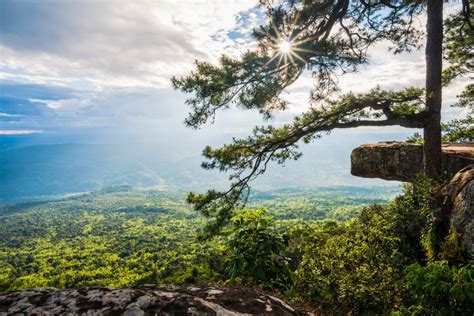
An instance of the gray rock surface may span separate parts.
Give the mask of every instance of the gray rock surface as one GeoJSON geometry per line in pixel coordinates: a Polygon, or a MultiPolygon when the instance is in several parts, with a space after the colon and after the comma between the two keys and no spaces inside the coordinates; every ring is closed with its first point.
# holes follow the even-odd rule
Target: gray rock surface
{"type": "MultiPolygon", "coordinates": [[[[351,156],[351,173],[356,176],[368,178],[379,178],[387,180],[395,180],[399,181],[410,182],[414,180],[417,174],[421,173],[423,169],[423,150],[422,145],[416,143],[404,142],[382,142],[378,143],[361,145],[353,150],[351,156]]],[[[474,143],[454,144],[443,144],[442,151],[443,155],[442,157],[443,171],[446,177],[450,178],[459,170],[471,164],[474,164],[474,143]]]]}
{"type": "Polygon", "coordinates": [[[470,253],[474,253],[474,165],[470,165],[457,173],[448,184],[441,189],[437,194],[448,198],[451,205],[450,220],[450,231],[456,233],[460,241],[470,253]]]}
{"type": "Polygon", "coordinates": [[[218,288],[214,287],[166,286],[145,285],[136,288],[128,289],[114,289],[102,287],[95,287],[76,289],[36,288],[22,291],[0,294],[0,315],[124,315],[133,316],[150,315],[242,315],[310,315],[309,313],[296,310],[277,298],[251,289],[238,287],[228,287],[218,288]]]}

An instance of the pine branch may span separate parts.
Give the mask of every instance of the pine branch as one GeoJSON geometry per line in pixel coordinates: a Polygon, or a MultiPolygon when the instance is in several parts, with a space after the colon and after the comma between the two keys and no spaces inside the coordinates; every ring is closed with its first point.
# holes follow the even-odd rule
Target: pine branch
{"type": "Polygon", "coordinates": [[[292,123],[286,124],[279,128],[271,126],[255,128],[252,135],[244,139],[234,139],[232,143],[216,149],[207,146],[202,154],[209,160],[203,163],[203,167],[207,169],[217,169],[224,172],[231,172],[230,177],[232,184],[226,192],[209,191],[205,194],[190,194],[188,200],[195,208],[206,216],[216,218],[209,228],[211,233],[226,223],[233,213],[233,209],[244,207],[250,187],[250,183],[265,172],[269,163],[273,161],[279,164],[283,164],[288,160],[296,160],[302,156],[298,149],[298,144],[301,140],[306,143],[320,137],[321,133],[326,133],[338,128],[354,128],[364,126],[383,126],[396,125],[413,128],[423,128],[426,115],[424,111],[423,89],[410,88],[398,92],[386,91],[376,88],[368,93],[356,95],[350,94],[342,96],[339,100],[332,102],[330,107],[318,110],[313,109],[294,119],[292,123]]]}

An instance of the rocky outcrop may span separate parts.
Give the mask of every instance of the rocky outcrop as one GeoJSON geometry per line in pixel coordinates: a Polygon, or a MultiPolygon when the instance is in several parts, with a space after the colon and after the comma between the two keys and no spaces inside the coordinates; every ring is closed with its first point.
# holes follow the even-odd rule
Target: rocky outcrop
{"type": "Polygon", "coordinates": [[[296,310],[276,297],[245,288],[233,287],[215,288],[217,287],[165,286],[144,285],[137,288],[127,289],[113,289],[101,287],[62,290],[54,288],[40,288],[8,293],[0,295],[0,315],[126,315],[130,316],[151,315],[230,315],[311,315],[308,313],[296,310]]]}
{"type": "MultiPolygon", "coordinates": [[[[394,180],[408,182],[413,181],[417,175],[423,171],[423,150],[422,145],[416,143],[404,142],[382,142],[378,143],[361,145],[353,150],[351,156],[351,173],[356,176],[368,178],[379,178],[387,180],[394,180]]],[[[456,144],[443,144],[442,151],[442,159],[443,171],[446,177],[450,178],[459,170],[471,164],[474,164],[474,143],[456,144]]]]}
{"type": "Polygon", "coordinates": [[[438,192],[438,196],[445,197],[449,200],[445,202],[450,203],[449,226],[449,231],[456,234],[460,242],[469,253],[474,253],[474,165],[471,165],[461,170],[453,177],[451,181],[438,192]]]}

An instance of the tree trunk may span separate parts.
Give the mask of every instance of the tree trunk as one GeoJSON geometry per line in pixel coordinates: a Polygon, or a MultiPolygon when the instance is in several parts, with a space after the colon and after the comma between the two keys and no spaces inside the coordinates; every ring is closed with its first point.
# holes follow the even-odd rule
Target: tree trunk
{"type": "Polygon", "coordinates": [[[425,54],[426,58],[426,86],[427,108],[429,113],[424,130],[424,173],[433,178],[439,178],[441,175],[441,115],[442,93],[441,77],[442,69],[442,52],[443,30],[443,0],[427,0],[427,41],[425,54]]]}

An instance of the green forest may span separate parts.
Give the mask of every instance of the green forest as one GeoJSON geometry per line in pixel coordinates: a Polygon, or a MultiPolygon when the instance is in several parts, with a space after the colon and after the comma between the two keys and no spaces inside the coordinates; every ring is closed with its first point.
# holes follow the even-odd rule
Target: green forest
{"type": "Polygon", "coordinates": [[[471,312],[474,299],[474,269],[463,256],[462,249],[454,253],[453,240],[448,240],[450,247],[438,246],[429,236],[433,226],[419,210],[430,203],[430,191],[418,191],[422,186],[405,186],[405,194],[398,197],[399,187],[385,187],[366,189],[347,187],[253,192],[246,210],[239,210],[219,236],[204,239],[202,230],[207,220],[184,203],[184,193],[119,187],[52,201],[3,206],[0,212],[0,291],[49,286],[64,288],[98,285],[113,287],[128,287],[143,284],[197,283],[240,284],[260,287],[265,290],[278,293],[293,302],[307,304],[328,312],[383,313],[388,311],[451,314],[471,312]],[[458,266],[451,268],[448,264],[449,260],[456,260],[458,266]],[[425,286],[432,288],[427,296],[425,286]]]}
{"type": "MultiPolygon", "coordinates": [[[[152,190],[133,190],[127,187],[117,187],[94,193],[48,202],[39,202],[2,207],[0,214],[0,237],[1,291],[40,286],[74,287],[96,284],[122,287],[145,283],[197,282],[226,280],[225,272],[219,262],[224,260],[224,245],[223,240],[202,243],[197,240],[205,219],[191,210],[184,200],[184,194],[152,190]]],[[[393,188],[362,189],[344,188],[306,191],[288,190],[255,194],[251,206],[257,208],[266,207],[282,229],[298,224],[326,221],[339,221],[354,217],[362,206],[374,201],[386,202],[398,190],[393,188]],[[348,192],[352,195],[352,199],[346,200],[348,192]]]]}

